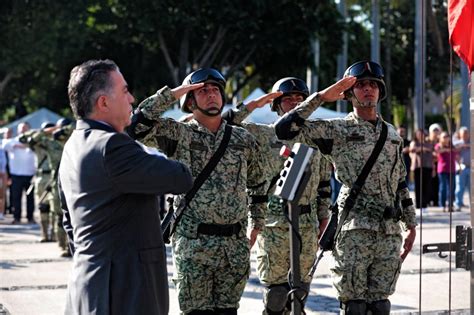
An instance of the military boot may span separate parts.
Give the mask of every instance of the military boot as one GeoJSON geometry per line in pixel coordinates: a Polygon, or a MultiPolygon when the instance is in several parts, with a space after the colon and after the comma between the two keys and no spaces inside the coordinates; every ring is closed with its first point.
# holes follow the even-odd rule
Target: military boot
{"type": "Polygon", "coordinates": [[[57,240],[57,234],[56,230],[59,229],[59,228],[56,223],[56,215],[52,214],[54,215],[51,215],[50,235],[50,239],[52,242],[56,242],[57,240]]]}
{"type": "Polygon", "coordinates": [[[40,216],[40,223],[41,237],[40,242],[46,242],[50,241],[50,238],[48,237],[49,219],[49,213],[41,213],[40,216]]]}
{"type": "Polygon", "coordinates": [[[71,255],[68,247],[66,234],[63,228],[58,226],[57,233],[58,244],[61,249],[61,257],[71,257],[71,255]]]}

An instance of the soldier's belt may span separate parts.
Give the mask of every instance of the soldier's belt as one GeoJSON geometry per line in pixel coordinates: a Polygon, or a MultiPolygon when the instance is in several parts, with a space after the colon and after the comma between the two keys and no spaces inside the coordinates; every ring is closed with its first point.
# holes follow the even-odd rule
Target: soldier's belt
{"type": "Polygon", "coordinates": [[[50,170],[44,170],[40,169],[36,172],[39,174],[51,174],[52,171],[50,170]]]}
{"type": "Polygon", "coordinates": [[[216,224],[212,224],[200,223],[197,230],[199,234],[211,235],[218,236],[224,236],[228,237],[239,234],[239,233],[241,229],[241,225],[240,223],[230,224],[222,224],[224,225],[216,224]]]}
{"type": "Polygon", "coordinates": [[[300,215],[304,214],[308,214],[311,213],[311,206],[309,205],[300,205],[300,215]]]}

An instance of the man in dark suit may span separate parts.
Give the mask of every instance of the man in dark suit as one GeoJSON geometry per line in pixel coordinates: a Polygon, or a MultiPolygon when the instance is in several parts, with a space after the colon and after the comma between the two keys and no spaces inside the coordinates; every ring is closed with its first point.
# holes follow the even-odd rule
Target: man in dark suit
{"type": "Polygon", "coordinates": [[[65,146],[59,170],[59,183],[61,191],[61,202],[64,214],[63,224],[68,236],[73,258],[73,268],[68,287],[68,293],[65,314],[168,314],[169,304],[166,260],[156,196],[167,193],[182,194],[192,187],[192,179],[189,170],[184,164],[146,153],[139,144],[122,132],[130,123],[131,105],[134,101],[126,82],[115,63],[109,60],[90,60],[72,69],[68,89],[71,107],[78,121],[75,129],[65,146]]]}

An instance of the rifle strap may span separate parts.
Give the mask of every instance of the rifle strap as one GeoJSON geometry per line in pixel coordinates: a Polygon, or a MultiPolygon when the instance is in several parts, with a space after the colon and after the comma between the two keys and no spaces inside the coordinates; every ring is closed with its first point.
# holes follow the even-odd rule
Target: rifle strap
{"type": "Polygon", "coordinates": [[[388,128],[386,123],[382,120],[382,128],[381,133],[377,141],[371,154],[365,164],[361,172],[352,186],[350,190],[349,195],[346,199],[341,216],[341,219],[339,220],[335,235],[334,240],[336,240],[341,230],[343,224],[347,218],[350,211],[355,204],[356,199],[362,188],[364,184],[384,145],[386,141],[388,132],[388,128]]]}
{"type": "Polygon", "coordinates": [[[222,157],[225,151],[230,140],[231,135],[232,131],[232,127],[228,124],[226,124],[224,133],[223,138],[218,148],[205,166],[194,181],[193,186],[184,197],[187,206],[205,181],[210,175],[213,170],[216,166],[219,161],[222,157]]]}

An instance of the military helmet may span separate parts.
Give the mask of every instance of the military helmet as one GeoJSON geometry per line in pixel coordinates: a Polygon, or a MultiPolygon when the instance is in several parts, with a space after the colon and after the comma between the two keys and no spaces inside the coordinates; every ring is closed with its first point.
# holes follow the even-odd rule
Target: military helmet
{"type": "MultiPolygon", "coordinates": [[[[224,77],[220,72],[215,69],[211,68],[201,68],[189,74],[183,81],[182,85],[185,85],[201,83],[213,83],[219,87],[224,107],[225,103],[225,93],[224,91],[226,83],[226,79],[224,77]]],[[[188,107],[188,102],[193,92],[191,91],[180,97],[180,106],[182,111],[188,113],[193,113],[188,107]]]]}
{"type": "Polygon", "coordinates": [[[50,122],[43,122],[41,125],[41,129],[45,129],[47,128],[54,127],[55,125],[54,123],[50,122]]]}
{"type": "Polygon", "coordinates": [[[366,79],[371,80],[377,82],[379,89],[379,102],[386,98],[387,94],[386,86],[384,80],[384,73],[383,69],[381,65],[375,62],[371,61],[360,61],[353,64],[347,68],[344,74],[344,77],[351,76],[355,76],[357,79],[357,81],[366,79]]]}
{"type": "Polygon", "coordinates": [[[286,77],[279,80],[274,84],[272,88],[272,92],[283,92],[283,94],[277,98],[274,99],[271,105],[271,111],[277,111],[278,107],[281,102],[282,97],[287,95],[296,93],[301,95],[305,98],[309,96],[309,90],[305,82],[299,78],[293,77],[286,77]]]}
{"type": "Polygon", "coordinates": [[[62,127],[72,124],[72,120],[68,118],[63,118],[59,119],[56,123],[56,125],[62,127]]]}

